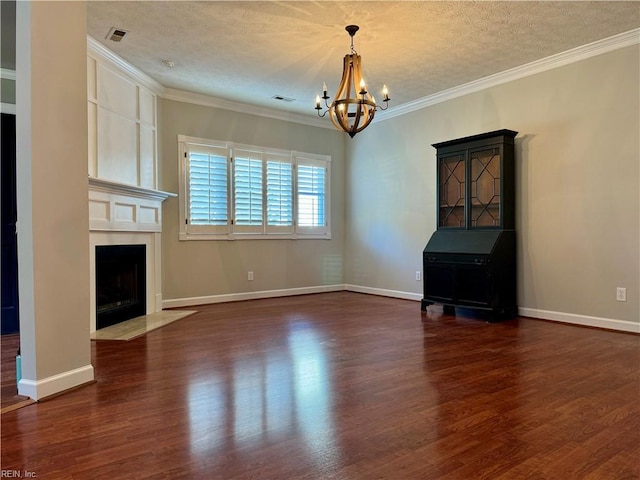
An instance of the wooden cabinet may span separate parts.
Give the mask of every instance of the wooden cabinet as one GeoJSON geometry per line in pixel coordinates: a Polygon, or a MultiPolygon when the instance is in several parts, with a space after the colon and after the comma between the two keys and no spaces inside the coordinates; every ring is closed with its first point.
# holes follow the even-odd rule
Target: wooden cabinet
{"type": "Polygon", "coordinates": [[[423,251],[424,291],[422,310],[434,303],[440,303],[449,309],[453,307],[475,308],[489,312],[492,320],[513,316],[517,313],[516,294],[514,139],[518,132],[507,130],[500,130],[492,132],[434,144],[437,151],[437,210],[437,228],[423,251]]]}

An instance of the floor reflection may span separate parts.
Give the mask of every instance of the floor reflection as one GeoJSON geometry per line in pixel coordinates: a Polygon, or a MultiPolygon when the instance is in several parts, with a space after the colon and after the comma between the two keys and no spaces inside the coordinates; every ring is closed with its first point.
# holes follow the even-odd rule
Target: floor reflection
{"type": "Polygon", "coordinates": [[[335,444],[335,435],[331,407],[331,380],[329,376],[326,353],[323,348],[323,339],[305,322],[290,324],[289,349],[292,356],[294,393],[296,408],[296,415],[297,425],[303,435],[307,448],[319,465],[325,466],[332,461],[337,461],[339,452],[335,444]]]}
{"type": "Polygon", "coordinates": [[[210,455],[224,447],[238,448],[277,442],[294,435],[305,440],[302,446],[307,452],[311,463],[316,461],[324,466],[338,460],[339,450],[335,443],[335,429],[331,405],[332,389],[327,355],[323,348],[323,339],[310,323],[298,319],[288,322],[287,342],[273,348],[260,349],[260,354],[247,351],[246,355],[220,358],[220,369],[209,374],[204,378],[189,383],[188,400],[191,452],[196,455],[210,455]]]}
{"type": "Polygon", "coordinates": [[[222,445],[224,440],[227,403],[226,399],[225,384],[214,374],[212,378],[190,383],[189,388],[188,408],[189,412],[190,440],[192,453],[210,453],[222,445]]]}

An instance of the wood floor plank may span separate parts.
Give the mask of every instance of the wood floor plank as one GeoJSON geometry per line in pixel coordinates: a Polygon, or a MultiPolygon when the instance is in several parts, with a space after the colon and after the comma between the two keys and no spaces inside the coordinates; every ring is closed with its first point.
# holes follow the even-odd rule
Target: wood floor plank
{"type": "Polygon", "coordinates": [[[18,333],[1,335],[0,356],[0,413],[8,412],[26,405],[32,404],[34,402],[27,397],[18,395],[17,391],[16,366],[16,356],[19,350],[19,346],[20,338],[18,333]]]}
{"type": "Polygon", "coordinates": [[[437,308],[425,314],[416,302],[345,292],[200,306],[196,314],[128,342],[92,342],[92,357],[98,382],[54,398],[1,415],[1,469],[34,472],[39,479],[374,479],[612,479],[640,479],[640,336],[521,318],[492,325],[459,311],[457,317],[443,314],[437,308]]]}

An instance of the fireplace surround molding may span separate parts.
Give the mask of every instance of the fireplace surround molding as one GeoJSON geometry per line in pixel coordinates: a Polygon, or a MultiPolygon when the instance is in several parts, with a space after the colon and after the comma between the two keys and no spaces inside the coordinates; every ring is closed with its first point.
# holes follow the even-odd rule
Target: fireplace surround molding
{"type": "Polygon", "coordinates": [[[162,311],[161,263],[162,202],[168,198],[178,196],[172,193],[145,188],[89,177],[89,188],[90,290],[90,333],[96,332],[96,261],[95,256],[96,246],[111,245],[146,245],[146,314],[162,311]]]}

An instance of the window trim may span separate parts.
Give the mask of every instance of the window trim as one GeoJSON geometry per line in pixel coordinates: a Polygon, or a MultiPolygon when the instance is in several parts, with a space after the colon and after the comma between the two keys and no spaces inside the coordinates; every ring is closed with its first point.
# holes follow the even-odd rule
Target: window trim
{"type": "Polygon", "coordinates": [[[219,141],[182,135],[178,135],[179,199],[179,240],[221,240],[298,239],[331,239],[331,185],[330,181],[331,171],[331,156],[248,145],[225,141],[219,141]],[[189,156],[190,146],[213,150],[223,150],[227,151],[227,225],[192,225],[188,223],[190,194],[189,185],[189,156]],[[262,162],[262,176],[263,180],[262,191],[262,211],[263,218],[261,226],[249,227],[235,225],[235,208],[234,161],[236,152],[251,152],[259,155],[262,162]],[[289,159],[292,166],[292,182],[293,226],[269,226],[267,218],[267,192],[266,173],[267,161],[275,159],[289,159]],[[325,225],[316,227],[298,227],[298,194],[297,185],[298,165],[320,166],[325,168],[325,225]]]}

